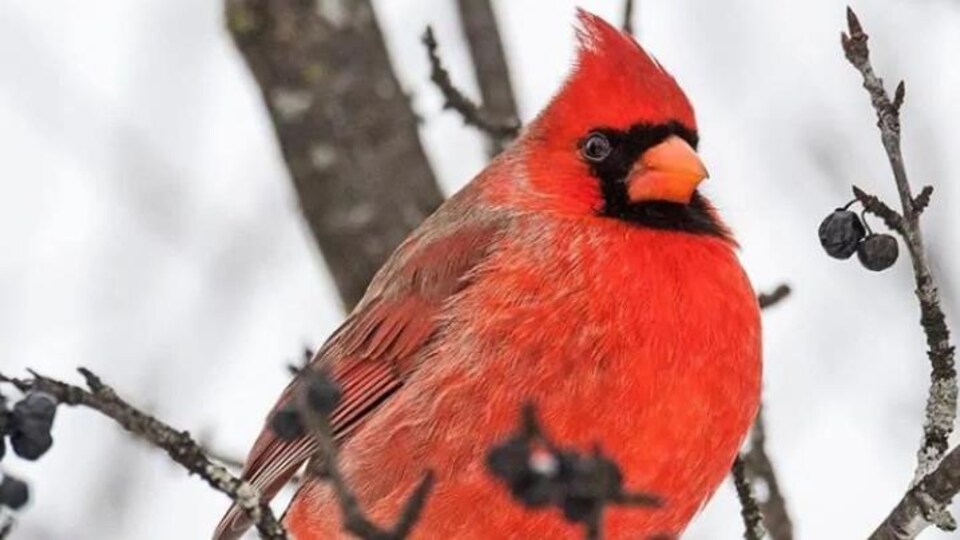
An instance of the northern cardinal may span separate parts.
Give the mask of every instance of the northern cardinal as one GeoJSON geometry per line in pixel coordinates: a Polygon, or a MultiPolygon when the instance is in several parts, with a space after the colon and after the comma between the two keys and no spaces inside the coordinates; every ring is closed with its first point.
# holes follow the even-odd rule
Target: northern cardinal
{"type": "MultiPolygon", "coordinates": [[[[341,451],[342,470],[371,519],[385,525],[394,522],[402,505],[428,467],[437,479],[413,538],[439,539],[578,538],[583,533],[555,511],[530,511],[512,501],[507,490],[486,472],[483,459],[490,446],[512,431],[524,402],[532,402],[553,439],[586,450],[597,444],[620,465],[628,488],[658,494],[665,503],[658,509],[612,508],[604,515],[607,538],[644,538],[654,534],[679,535],[724,479],[758,409],[761,372],[761,341],[758,303],[737,257],[732,235],[697,187],[707,174],[695,151],[699,134],[691,105],[673,78],[631,38],[594,15],[578,11],[578,56],[571,75],[551,102],[512,145],[414,231],[378,272],[360,303],[311,361],[327,369],[343,388],[343,398],[331,419],[341,451]]],[[[317,449],[309,435],[287,442],[265,427],[250,452],[243,475],[269,501],[317,449]]],[[[342,538],[341,515],[330,488],[321,478],[306,478],[297,491],[283,519],[295,540],[342,538]]],[[[219,540],[238,537],[251,524],[241,510],[232,507],[214,535],[219,540]]],[[[277,408],[288,402],[302,381],[294,380],[280,398],[277,408]]]]}

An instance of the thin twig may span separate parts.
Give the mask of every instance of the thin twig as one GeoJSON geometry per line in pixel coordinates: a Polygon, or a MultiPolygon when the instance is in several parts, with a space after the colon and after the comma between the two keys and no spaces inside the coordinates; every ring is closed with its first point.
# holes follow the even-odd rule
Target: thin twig
{"type": "MultiPolygon", "coordinates": [[[[473,69],[480,94],[483,109],[493,116],[506,119],[518,119],[518,113],[505,50],[491,0],[457,0],[461,28],[466,39],[472,62],[473,69]]],[[[503,150],[507,141],[497,137],[488,137],[488,156],[493,157],[503,150]]]]}
{"type": "MultiPolygon", "coordinates": [[[[346,530],[359,538],[366,540],[403,540],[408,537],[413,527],[418,521],[434,483],[434,475],[432,471],[427,471],[406,502],[396,523],[392,529],[386,530],[379,527],[366,516],[355,494],[350,487],[339,466],[339,453],[329,419],[326,415],[319,412],[310,404],[308,395],[305,391],[299,398],[297,409],[307,428],[318,442],[317,452],[308,468],[329,481],[333,489],[343,517],[343,525],[346,530]]],[[[306,376],[327,377],[326,373],[307,373],[306,376]]]]}
{"type": "Polygon", "coordinates": [[[764,527],[773,540],[793,540],[793,525],[787,509],[785,499],[781,491],[777,475],[766,450],[766,433],[762,405],[750,434],[750,443],[748,451],[743,455],[746,477],[755,487],[760,481],[765,488],[763,496],[757,501],[763,518],[764,527]]]}
{"type": "Polygon", "coordinates": [[[914,198],[914,208],[918,214],[922,213],[926,208],[929,205],[933,191],[933,186],[927,185],[922,188],[920,193],[914,198]]]}
{"type": "Polygon", "coordinates": [[[634,34],[634,0],[626,0],[624,4],[624,10],[622,26],[622,30],[627,34],[633,36],[634,34]]]}
{"type": "MultiPolygon", "coordinates": [[[[793,526],[786,507],[786,501],[781,492],[776,472],[766,450],[766,433],[763,418],[763,408],[762,403],[750,433],[750,447],[743,457],[746,478],[752,483],[759,481],[766,487],[766,495],[758,503],[765,529],[773,540],[793,540],[793,526]]],[[[785,284],[781,284],[772,291],[758,294],[758,302],[761,310],[774,306],[791,294],[791,288],[785,284]]],[[[742,513],[748,510],[742,508],[742,513]]]]}
{"type": "Polygon", "coordinates": [[[791,292],[790,286],[786,284],[780,284],[772,291],[758,294],[758,301],[761,310],[766,309],[775,305],[787,297],[791,292]]]}
{"type": "Polygon", "coordinates": [[[439,88],[445,99],[444,108],[453,110],[459,113],[465,123],[486,133],[491,137],[501,140],[507,140],[516,137],[520,128],[519,122],[515,120],[502,120],[493,118],[486,112],[455,87],[439,56],[437,42],[434,36],[432,28],[428,26],[422,37],[422,41],[426,48],[431,67],[431,81],[439,88]]]}
{"type": "MultiPolygon", "coordinates": [[[[931,365],[931,384],[927,401],[923,440],[918,453],[918,462],[914,478],[914,489],[934,469],[948,448],[948,439],[953,430],[957,412],[957,386],[954,354],[936,286],[925,251],[919,219],[923,209],[929,204],[933,188],[923,189],[917,199],[913,197],[901,150],[900,135],[900,110],[904,100],[905,88],[902,82],[897,86],[893,100],[888,95],[880,78],[875,74],[869,58],[868,37],[854,12],[847,8],[848,33],[841,34],[841,42],[846,58],[859,71],[877,116],[881,137],[893,174],[900,198],[902,213],[898,213],[878,199],[854,187],[854,193],[868,211],[880,217],[902,237],[910,255],[916,282],[916,295],[920,306],[921,318],[920,323],[925,333],[931,365]]],[[[955,525],[951,517],[942,506],[924,514],[924,521],[946,528],[955,525]]]]}
{"type": "Polygon", "coordinates": [[[27,379],[8,378],[0,373],[0,382],[10,383],[22,392],[43,391],[55,397],[61,404],[86,407],[95,410],[108,417],[139,438],[166,452],[172,460],[184,467],[189,473],[198,475],[214,489],[225,494],[238,504],[254,521],[262,537],[271,540],[285,540],[288,536],[268,505],[261,502],[259,492],[248,483],[234,476],[225,468],[213,462],[188,432],[176,430],[167,424],[129,404],[92,372],[83,368],[78,368],[86,383],[88,390],[31,372],[32,377],[27,379]]]}
{"type": "Polygon", "coordinates": [[[852,188],[853,193],[856,198],[863,206],[866,211],[880,218],[888,228],[898,233],[904,238],[908,235],[904,218],[897,212],[876,196],[868,193],[855,185],[852,188]]]}
{"type": "Polygon", "coordinates": [[[735,487],[741,506],[741,514],[744,525],[744,540],[760,540],[764,538],[765,534],[761,512],[756,500],[749,480],[745,471],[745,460],[741,455],[737,455],[732,468],[735,487]]]}
{"type": "Polygon", "coordinates": [[[15,520],[11,516],[7,515],[0,515],[0,540],[6,540],[9,536],[13,529],[15,524],[15,520]]]}

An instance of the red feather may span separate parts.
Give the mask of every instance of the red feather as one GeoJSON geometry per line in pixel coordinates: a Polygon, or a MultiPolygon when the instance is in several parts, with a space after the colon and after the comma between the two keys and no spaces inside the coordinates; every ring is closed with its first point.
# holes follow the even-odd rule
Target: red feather
{"type": "Polygon", "coordinates": [[[673,77],[631,37],[621,32],[598,17],[581,9],[578,13],[579,26],[577,32],[579,47],[573,72],[551,103],[539,116],[553,139],[566,140],[572,133],[579,137],[589,129],[601,126],[619,129],[628,128],[639,119],[651,124],[675,121],[696,132],[697,126],[692,107],[673,77]]]}
{"type": "MultiPolygon", "coordinates": [[[[439,312],[445,300],[466,285],[470,270],[480,262],[497,231],[497,224],[448,225],[449,233],[416,235],[402,245],[375,278],[365,298],[311,361],[311,365],[328,367],[343,391],[342,400],[330,417],[336,439],[345,438],[388,396],[400,388],[414,366],[414,357],[436,330],[439,312]]],[[[290,441],[281,440],[267,426],[260,434],[249,455],[242,477],[259,490],[264,501],[270,501],[317,450],[317,442],[306,436],[290,441]]],[[[251,524],[245,513],[235,504],[223,518],[215,534],[216,539],[238,538],[251,524]]],[[[291,401],[301,383],[297,378],[284,391],[271,413],[275,412],[291,401]]],[[[443,229],[439,217],[434,217],[437,227],[443,229]]]]}

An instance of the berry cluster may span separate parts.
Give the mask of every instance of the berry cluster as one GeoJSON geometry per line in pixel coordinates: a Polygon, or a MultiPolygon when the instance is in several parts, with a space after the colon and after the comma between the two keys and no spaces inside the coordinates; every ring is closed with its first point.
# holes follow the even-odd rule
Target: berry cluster
{"type": "Polygon", "coordinates": [[[15,453],[24,459],[34,461],[47,452],[53,444],[53,437],[50,432],[53,427],[53,419],[57,412],[57,399],[45,392],[29,392],[8,411],[6,404],[6,400],[0,401],[0,432],[4,436],[0,438],[0,460],[7,451],[3,437],[10,438],[10,445],[15,453]]]}
{"type": "MultiPolygon", "coordinates": [[[[53,443],[51,431],[58,403],[56,399],[46,392],[33,391],[28,393],[9,409],[5,397],[0,396],[0,461],[6,456],[7,440],[17,456],[27,460],[36,460],[49,450],[53,443]]],[[[5,473],[0,484],[0,506],[16,510],[24,506],[28,500],[28,488],[26,483],[5,473]]]]}
{"type": "Polygon", "coordinates": [[[871,231],[865,220],[848,208],[857,201],[853,200],[844,207],[836,209],[824,219],[819,228],[820,243],[829,256],[839,259],[849,259],[855,252],[863,267],[873,271],[882,271],[892,266],[897,260],[899,253],[898,243],[892,235],[883,233],[878,234],[871,231]]]}
{"type": "Polygon", "coordinates": [[[518,432],[488,451],[486,462],[491,473],[506,484],[515,499],[530,508],[558,507],[568,521],[598,527],[604,506],[614,504],[655,507],[660,505],[659,499],[651,495],[626,493],[623,488],[623,476],[617,464],[596,449],[591,454],[583,454],[571,449],[560,448],[543,434],[531,406],[524,410],[523,424],[518,432]]]}
{"type": "MultiPolygon", "coordinates": [[[[22,458],[33,461],[42,456],[52,445],[52,438],[51,431],[56,411],[57,403],[56,399],[48,393],[38,391],[28,393],[14,405],[11,411],[6,410],[5,403],[0,413],[3,418],[0,422],[3,435],[9,437],[10,444],[16,454],[22,458]]],[[[0,439],[0,460],[5,452],[5,444],[0,439]]]]}

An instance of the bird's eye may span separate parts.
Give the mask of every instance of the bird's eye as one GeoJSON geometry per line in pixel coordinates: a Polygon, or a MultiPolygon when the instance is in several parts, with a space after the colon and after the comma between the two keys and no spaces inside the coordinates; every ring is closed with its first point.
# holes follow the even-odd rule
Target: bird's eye
{"type": "Polygon", "coordinates": [[[581,147],[581,153],[586,159],[592,162],[598,162],[602,161],[609,156],[612,151],[612,147],[610,142],[606,136],[600,133],[592,133],[586,138],[581,147]]]}

